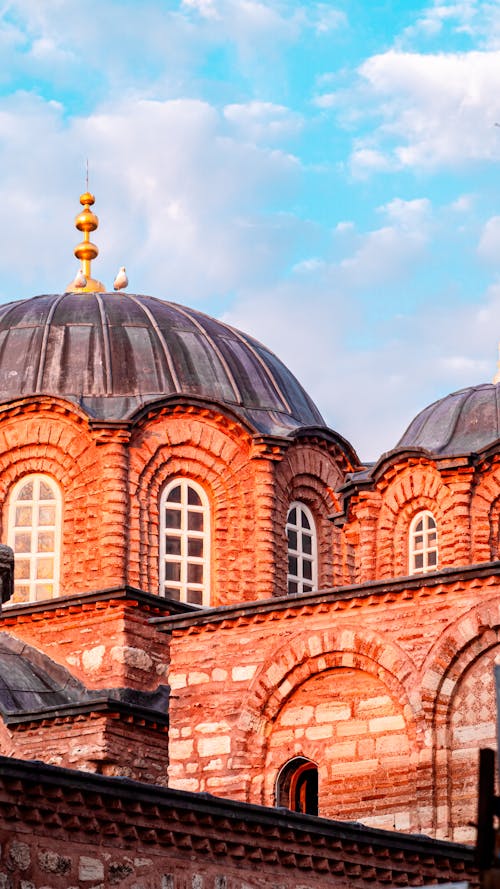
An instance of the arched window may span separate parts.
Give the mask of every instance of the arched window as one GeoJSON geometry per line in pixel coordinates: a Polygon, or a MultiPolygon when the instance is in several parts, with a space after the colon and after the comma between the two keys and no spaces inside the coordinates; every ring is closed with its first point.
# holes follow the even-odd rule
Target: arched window
{"type": "Polygon", "coordinates": [[[318,815],[318,770],[316,764],[304,757],[296,757],[285,765],[281,770],[278,776],[276,786],[276,806],[285,807],[304,814],[318,815]]]}
{"type": "Polygon", "coordinates": [[[210,524],[209,505],[207,495],[201,486],[187,478],[177,478],[169,483],[162,492],[160,503],[160,595],[191,604],[207,606],[209,604],[210,524]]]}
{"type": "Polygon", "coordinates": [[[436,523],[431,511],[424,511],[417,514],[413,519],[410,525],[409,536],[409,574],[420,574],[436,570],[438,565],[438,539],[436,523]]]}
{"type": "Polygon", "coordinates": [[[307,506],[300,502],[293,502],[290,506],[287,519],[286,528],[288,551],[288,565],[287,586],[289,594],[313,591],[317,586],[317,545],[315,523],[311,512],[307,506]]]}
{"type": "Polygon", "coordinates": [[[59,487],[50,477],[40,474],[25,475],[13,488],[9,500],[8,523],[8,543],[13,548],[15,556],[14,591],[12,602],[31,602],[54,597],[59,595],[62,499],[59,487]]]}

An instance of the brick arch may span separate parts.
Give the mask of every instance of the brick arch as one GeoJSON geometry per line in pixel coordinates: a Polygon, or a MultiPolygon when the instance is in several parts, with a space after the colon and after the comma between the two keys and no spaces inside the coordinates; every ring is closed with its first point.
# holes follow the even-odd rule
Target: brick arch
{"type": "MultiPolygon", "coordinates": [[[[361,632],[354,626],[345,626],[339,630],[328,629],[312,634],[308,632],[298,633],[266,660],[252,682],[241,709],[235,741],[235,760],[242,766],[248,762],[250,748],[253,765],[259,764],[255,773],[262,776],[266,750],[268,730],[287,701],[302,684],[314,676],[339,667],[356,668],[381,680],[394,700],[401,706],[413,743],[417,743],[423,732],[418,694],[410,690],[413,686],[411,679],[415,671],[414,663],[399,646],[378,634],[368,631],[361,632]]],[[[249,799],[255,800],[256,789],[249,789],[249,799]]],[[[262,785],[260,793],[265,792],[262,785]]]]}
{"type": "Polygon", "coordinates": [[[25,475],[36,473],[48,474],[60,487],[63,499],[61,578],[60,588],[61,594],[95,588],[96,572],[102,572],[100,547],[101,527],[97,504],[102,501],[100,456],[88,427],[77,417],[62,416],[57,411],[50,417],[46,411],[42,416],[31,411],[27,416],[18,415],[3,421],[0,430],[0,502],[4,505],[0,512],[1,534],[6,537],[6,510],[9,492],[14,484],[25,475]],[[79,559],[74,558],[75,544],[79,550],[79,559]]]}
{"type": "Polygon", "coordinates": [[[131,444],[131,549],[132,581],[154,593],[158,589],[159,505],[161,491],[167,481],[176,476],[191,478],[203,487],[212,503],[212,589],[214,606],[255,596],[255,556],[257,532],[254,486],[254,463],[250,458],[251,439],[245,431],[235,425],[230,428],[227,423],[218,422],[216,417],[190,414],[173,416],[159,416],[134,435],[131,444]]]}
{"type": "MultiPolygon", "coordinates": [[[[438,819],[434,827],[439,836],[453,838],[452,772],[454,751],[452,717],[456,700],[469,676],[481,660],[485,658],[491,661],[494,649],[500,655],[500,598],[496,597],[483,602],[469,610],[450,625],[428,654],[422,670],[422,702],[432,734],[433,761],[432,766],[432,785],[435,789],[434,811],[438,819]],[[444,749],[446,753],[444,760],[441,753],[444,749]]],[[[493,738],[495,734],[496,714],[492,712],[490,717],[493,738]]],[[[474,782],[473,797],[469,802],[474,806],[477,787],[474,782]]],[[[485,744],[478,737],[477,750],[485,744]]],[[[471,839],[463,836],[455,836],[457,840],[471,839]]]]}
{"type": "Polygon", "coordinates": [[[454,503],[449,490],[433,466],[420,464],[416,466],[409,466],[399,471],[395,479],[382,494],[382,503],[375,538],[377,542],[377,577],[381,578],[408,574],[408,533],[411,520],[420,511],[429,510],[434,516],[438,528],[439,568],[460,562],[456,541],[456,518],[454,514],[454,503]]]}
{"type": "Polygon", "coordinates": [[[500,464],[496,463],[480,473],[479,478],[472,495],[470,508],[471,520],[472,560],[476,562],[487,561],[499,558],[500,550],[500,464]]]}
{"type": "Polygon", "coordinates": [[[343,473],[328,448],[322,449],[317,445],[313,445],[306,442],[296,442],[288,450],[276,469],[276,521],[278,537],[277,546],[277,560],[281,588],[286,591],[286,580],[287,572],[285,526],[289,504],[295,500],[304,502],[311,510],[315,519],[318,544],[318,588],[327,588],[344,580],[341,538],[342,532],[331,524],[328,517],[333,513],[338,511],[339,506],[335,491],[343,479],[343,473]]]}

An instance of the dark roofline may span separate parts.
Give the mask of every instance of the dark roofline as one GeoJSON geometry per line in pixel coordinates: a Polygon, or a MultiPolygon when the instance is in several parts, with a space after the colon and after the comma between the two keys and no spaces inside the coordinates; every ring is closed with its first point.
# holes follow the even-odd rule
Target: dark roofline
{"type": "Polygon", "coordinates": [[[114,714],[131,717],[148,723],[168,727],[169,723],[168,713],[163,713],[158,710],[120,700],[111,696],[90,698],[81,703],[70,703],[63,705],[58,705],[36,710],[2,714],[3,721],[10,726],[20,725],[43,721],[86,715],[93,713],[114,714]]]}
{"type": "Polygon", "coordinates": [[[56,611],[69,607],[75,608],[99,602],[112,601],[137,602],[152,609],[170,613],[199,612],[198,607],[146,592],[128,585],[124,585],[95,591],[71,595],[29,603],[15,603],[4,607],[0,615],[0,627],[2,618],[15,617],[22,615],[50,611],[56,611]]]}
{"type": "Polygon", "coordinates": [[[393,595],[402,594],[409,590],[417,590],[423,587],[432,588],[454,584],[458,581],[489,577],[500,575],[500,560],[490,562],[484,562],[466,566],[445,568],[422,575],[414,575],[385,579],[374,580],[359,584],[350,584],[327,590],[281,596],[239,604],[200,609],[188,615],[181,614],[151,618],[150,623],[156,625],[160,631],[169,633],[176,630],[237,620],[275,612],[299,610],[305,607],[373,597],[381,598],[388,594],[393,595]]]}

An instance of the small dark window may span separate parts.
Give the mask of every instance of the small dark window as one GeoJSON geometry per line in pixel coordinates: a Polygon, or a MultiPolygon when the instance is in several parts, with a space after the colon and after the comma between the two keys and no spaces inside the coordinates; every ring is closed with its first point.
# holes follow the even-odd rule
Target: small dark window
{"type": "Polygon", "coordinates": [[[276,806],[284,807],[303,814],[318,815],[318,770],[316,764],[303,757],[296,757],[284,766],[281,770],[277,780],[276,791],[276,806]]]}

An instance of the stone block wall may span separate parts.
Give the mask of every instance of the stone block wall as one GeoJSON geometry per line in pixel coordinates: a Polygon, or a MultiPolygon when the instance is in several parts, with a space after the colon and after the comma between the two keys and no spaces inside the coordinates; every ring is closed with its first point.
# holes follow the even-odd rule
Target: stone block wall
{"type": "Polygon", "coordinates": [[[500,653],[499,564],[410,580],[377,583],[316,595],[201,614],[162,619],[157,626],[172,634],[169,682],[172,690],[169,786],[271,805],[276,803],[276,780],[282,767],[299,755],[317,764],[319,775],[319,814],[355,820],[382,827],[421,831],[442,837],[471,840],[473,831],[466,824],[474,819],[478,748],[495,740],[496,713],[492,685],[493,663],[500,653]],[[474,706],[460,707],[461,700],[474,701],[474,706]]]}

